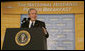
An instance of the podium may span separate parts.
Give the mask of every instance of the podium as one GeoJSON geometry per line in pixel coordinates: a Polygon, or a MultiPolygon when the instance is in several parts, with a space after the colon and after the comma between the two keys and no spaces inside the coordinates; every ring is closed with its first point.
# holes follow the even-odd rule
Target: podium
{"type": "MultiPolygon", "coordinates": [[[[46,37],[44,36],[44,32],[43,32],[42,28],[39,27],[36,27],[36,28],[31,28],[31,29],[28,29],[28,28],[8,28],[6,29],[6,34],[5,34],[4,43],[3,44],[2,50],[47,50],[47,41],[46,41],[46,37]],[[21,40],[23,40],[23,39],[20,39],[20,37],[19,37],[16,39],[16,36],[20,34],[18,32],[23,31],[23,30],[29,33],[28,38],[29,38],[29,35],[30,35],[30,40],[28,39],[27,40],[29,40],[29,43],[27,43],[26,45],[22,45],[23,44],[19,45],[20,42],[22,43],[25,44],[25,42],[23,42],[21,40]],[[18,39],[19,40],[19,43],[17,45],[16,40],[18,39]]],[[[21,36],[21,35],[20,35],[21,36]]],[[[26,39],[25,39],[26,40],[26,39]]]]}

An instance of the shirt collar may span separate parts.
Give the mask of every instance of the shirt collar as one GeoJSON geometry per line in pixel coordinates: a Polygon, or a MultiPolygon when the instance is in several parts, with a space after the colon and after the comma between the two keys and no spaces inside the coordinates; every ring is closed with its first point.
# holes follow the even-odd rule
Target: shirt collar
{"type": "Polygon", "coordinates": [[[31,21],[30,19],[30,23],[34,22],[33,23],[34,26],[35,22],[36,21],[31,21]]]}

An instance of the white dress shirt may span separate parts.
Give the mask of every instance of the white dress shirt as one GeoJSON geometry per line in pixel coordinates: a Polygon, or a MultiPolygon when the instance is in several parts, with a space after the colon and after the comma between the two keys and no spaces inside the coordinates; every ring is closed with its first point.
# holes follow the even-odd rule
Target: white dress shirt
{"type": "Polygon", "coordinates": [[[35,21],[32,21],[30,20],[29,23],[29,28],[31,28],[31,26],[32,22],[33,22],[33,27],[35,23],[35,21]]]}

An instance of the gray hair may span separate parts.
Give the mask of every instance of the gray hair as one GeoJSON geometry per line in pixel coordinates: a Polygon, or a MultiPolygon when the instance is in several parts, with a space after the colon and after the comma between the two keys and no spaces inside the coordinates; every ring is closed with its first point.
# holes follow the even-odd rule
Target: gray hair
{"type": "Polygon", "coordinates": [[[29,15],[31,10],[36,10],[37,13],[37,10],[33,8],[31,8],[28,10],[28,13],[29,15]]]}

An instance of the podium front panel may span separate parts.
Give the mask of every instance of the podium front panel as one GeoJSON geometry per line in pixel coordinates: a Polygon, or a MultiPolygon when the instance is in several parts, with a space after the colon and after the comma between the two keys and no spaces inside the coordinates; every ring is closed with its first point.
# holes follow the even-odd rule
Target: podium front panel
{"type": "Polygon", "coordinates": [[[4,37],[4,42],[2,50],[46,50],[47,49],[46,46],[47,48],[46,42],[47,44],[46,39],[44,35],[44,33],[42,29],[37,27],[38,28],[30,28],[32,29],[24,28],[7,28],[6,30],[5,39],[4,37]],[[18,32],[23,30],[28,31],[29,32],[31,37],[30,41],[27,45],[23,46],[18,45],[15,41],[15,37],[18,32]]]}

